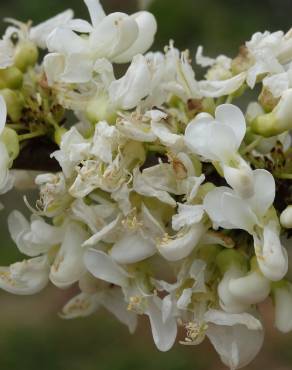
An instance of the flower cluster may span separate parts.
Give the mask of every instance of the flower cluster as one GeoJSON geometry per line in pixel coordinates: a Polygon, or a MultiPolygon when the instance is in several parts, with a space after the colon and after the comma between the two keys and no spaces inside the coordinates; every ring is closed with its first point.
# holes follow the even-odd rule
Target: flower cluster
{"type": "Polygon", "coordinates": [[[51,142],[54,149],[48,154],[58,170],[47,174],[45,164],[34,180],[40,195],[34,207],[25,200],[32,213],[30,221],[15,209],[8,218],[9,231],[20,252],[29,258],[0,269],[0,288],[15,294],[28,295],[39,292],[50,282],[62,290],[77,284],[79,293],[66,304],[60,315],[67,319],[91,315],[102,305],[134,333],[139,315],[148,315],[155,345],[162,351],[170,350],[177,338],[179,326],[185,328],[185,335],[178,340],[183,345],[197,345],[208,337],[224,363],[231,369],[241,368],[250,362],[260,350],[263,340],[263,323],[257,306],[269,297],[273,298],[275,327],[284,333],[292,330],[292,284],[287,281],[289,232],[292,227],[292,157],[290,132],[292,128],[292,32],[255,33],[233,59],[221,55],[215,59],[204,56],[202,47],[197,48],[196,63],[207,70],[204,80],[196,79],[188,50],[180,53],[171,41],[163,52],[147,52],[153,42],[157,27],[155,17],[145,10],[131,15],[121,13],[105,14],[98,0],[85,0],[92,22],[74,18],[71,9],[35,27],[12,20],[0,43],[0,193],[5,192],[28,181],[15,170],[11,170],[29,145],[51,142]],[[120,63],[130,63],[125,73],[117,78],[117,70],[120,63]],[[67,123],[68,111],[75,116],[74,124],[67,123]],[[246,99],[239,99],[247,93],[251,100],[245,108],[246,99]],[[43,60],[39,60],[39,49],[45,49],[43,60]],[[244,110],[233,104],[235,99],[244,110]],[[255,87],[261,92],[257,97],[255,87]]]}

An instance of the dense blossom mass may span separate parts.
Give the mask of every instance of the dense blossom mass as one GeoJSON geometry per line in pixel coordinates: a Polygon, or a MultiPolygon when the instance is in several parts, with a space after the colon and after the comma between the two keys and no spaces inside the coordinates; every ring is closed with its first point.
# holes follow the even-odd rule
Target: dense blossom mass
{"type": "MultiPolygon", "coordinates": [[[[292,227],[292,153],[290,132],[292,128],[292,32],[255,33],[239,50],[239,54],[233,59],[223,55],[213,59],[204,55],[201,45],[197,50],[194,62],[207,71],[203,80],[196,79],[189,52],[176,50],[173,41],[161,52],[149,52],[157,30],[156,19],[149,12],[143,11],[130,15],[118,12],[106,15],[98,0],[84,0],[90,15],[91,22],[76,18],[70,9],[37,26],[12,20],[0,42],[0,189],[1,195],[14,188],[26,187],[32,174],[17,170],[20,160],[41,146],[50,148],[47,161],[43,160],[34,181],[40,193],[36,204],[24,198],[32,214],[30,221],[16,209],[9,214],[8,225],[12,239],[26,259],[0,269],[0,287],[10,293],[28,295],[37,293],[51,283],[62,289],[77,285],[79,292],[62,309],[61,316],[68,319],[90,315],[103,306],[134,333],[139,315],[148,315],[155,345],[162,351],[170,350],[177,338],[180,344],[198,345],[207,337],[229,369],[242,368],[254,358],[262,346],[264,333],[258,305],[271,296],[274,309],[274,325],[282,332],[292,331],[292,284],[287,281],[289,232],[292,227]],[[118,64],[130,63],[123,75],[118,64]],[[48,173],[47,164],[55,166],[55,171],[48,173]]],[[[32,159],[26,158],[28,170],[32,159]]]]}

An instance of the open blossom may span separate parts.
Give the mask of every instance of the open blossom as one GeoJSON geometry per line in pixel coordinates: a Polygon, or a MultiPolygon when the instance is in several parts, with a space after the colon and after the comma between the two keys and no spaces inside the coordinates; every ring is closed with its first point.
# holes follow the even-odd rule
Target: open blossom
{"type": "Polygon", "coordinates": [[[113,13],[106,16],[99,2],[99,1],[86,0],[85,2],[88,8],[91,20],[91,24],[86,21],[78,19],[74,19],[67,24],[55,28],[47,37],[46,42],[48,49],[51,53],[46,56],[45,66],[48,74],[54,73],[52,69],[57,65],[59,66],[59,77],[61,81],[69,83],[84,83],[90,80],[95,69],[95,64],[100,59],[105,58],[111,62],[124,63],[130,61],[136,54],[146,52],[151,45],[157,28],[155,19],[149,12],[139,12],[130,16],[123,13],[113,13]],[[76,32],[82,33],[88,35],[87,37],[79,36],[76,32]],[[76,62],[78,59],[78,68],[76,68],[76,62]]]}
{"type": "MultiPolygon", "coordinates": [[[[0,268],[0,288],[14,294],[29,295],[38,293],[50,283],[61,289],[75,288],[76,293],[64,306],[59,315],[65,319],[89,316],[104,307],[134,334],[141,314],[148,318],[155,346],[162,351],[168,351],[174,346],[179,333],[184,333],[179,343],[186,346],[198,345],[208,338],[224,364],[233,370],[247,366],[259,352],[263,344],[264,332],[258,305],[272,297],[275,327],[282,332],[292,331],[292,284],[287,280],[289,235],[292,224],[291,199],[291,146],[292,84],[291,80],[292,50],[291,32],[257,33],[241,48],[238,56],[233,59],[223,55],[213,58],[205,56],[201,45],[197,50],[194,61],[207,70],[204,79],[197,80],[190,52],[177,50],[172,40],[163,51],[148,51],[154,40],[157,28],[155,17],[145,10],[131,15],[119,12],[106,15],[99,0],[84,0],[90,14],[90,22],[76,18],[70,9],[38,25],[12,20],[0,42],[0,195],[14,187],[18,190],[38,188],[40,194],[34,206],[26,196],[25,202],[32,214],[29,219],[16,209],[8,217],[8,228],[14,243],[25,259],[0,268]],[[38,149],[48,151],[49,172],[42,154],[34,172],[19,172],[26,154],[38,149]],[[239,99],[257,84],[262,88],[259,97],[239,99]],[[124,75],[116,72],[117,63],[129,63],[124,75]],[[246,113],[239,109],[247,103],[246,113]]],[[[39,154],[34,155],[27,168],[33,168],[39,154]]],[[[151,2],[143,0],[140,5],[145,9],[151,2]]]]}
{"type": "Polygon", "coordinates": [[[201,156],[206,160],[218,162],[222,169],[226,180],[238,193],[244,197],[249,197],[253,191],[253,180],[252,172],[249,166],[238,153],[239,148],[245,135],[246,129],[245,119],[238,107],[228,104],[217,106],[215,113],[215,120],[210,114],[204,114],[197,116],[194,120],[189,123],[185,133],[185,142],[191,151],[201,156]]]}

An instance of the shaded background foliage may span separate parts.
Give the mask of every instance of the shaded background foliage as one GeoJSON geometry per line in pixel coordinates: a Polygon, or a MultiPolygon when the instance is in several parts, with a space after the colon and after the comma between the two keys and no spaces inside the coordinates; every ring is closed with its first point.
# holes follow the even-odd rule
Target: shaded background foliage
{"type": "MultiPolygon", "coordinates": [[[[34,297],[16,297],[0,291],[0,370],[7,370],[85,370],[148,370],[152,369],[167,370],[219,370],[224,368],[208,343],[198,347],[186,347],[178,345],[167,354],[160,353],[154,348],[148,326],[143,318],[136,335],[130,336],[125,328],[107,313],[101,311],[93,317],[71,321],[63,321],[56,314],[62,306],[74,293],[74,288],[68,291],[60,291],[50,286],[45,291],[34,297]]],[[[153,50],[157,50],[168,44],[170,38],[174,39],[175,45],[181,49],[190,48],[193,54],[198,45],[204,45],[206,54],[212,56],[222,53],[232,56],[236,55],[238,47],[256,31],[273,30],[281,29],[287,31],[291,25],[292,0],[154,0],[150,8],[157,18],[160,27],[153,50]]],[[[69,7],[73,9],[79,18],[89,18],[82,0],[0,0],[0,18],[11,17],[24,21],[31,19],[37,23],[69,7]]],[[[292,368],[291,335],[278,334],[273,328],[273,314],[270,301],[261,308],[267,328],[265,345],[260,355],[247,369],[254,370],[261,368],[268,370],[288,370],[292,368]]],[[[0,214],[0,230],[1,234],[0,257],[1,264],[11,263],[19,259],[19,254],[9,238],[6,225],[8,209],[24,209],[21,193],[10,193],[3,198],[7,209],[0,214]]],[[[106,12],[115,11],[133,12],[138,9],[136,0],[102,0],[106,12]]],[[[3,22],[0,27],[2,33],[6,27],[3,22]]]]}

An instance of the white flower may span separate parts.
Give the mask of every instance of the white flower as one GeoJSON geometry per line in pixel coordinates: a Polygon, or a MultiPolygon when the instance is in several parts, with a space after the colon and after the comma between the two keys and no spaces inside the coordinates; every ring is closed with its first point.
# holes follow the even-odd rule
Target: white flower
{"type": "Polygon", "coordinates": [[[112,82],[109,88],[109,92],[111,101],[114,105],[122,109],[131,109],[137,106],[142,99],[146,97],[150,93],[151,83],[151,76],[149,68],[147,64],[146,58],[142,55],[139,54],[134,57],[130,66],[128,70],[124,76],[120,79],[112,82]]]}
{"type": "Polygon", "coordinates": [[[113,287],[109,285],[108,286],[92,294],[85,293],[83,292],[72,298],[63,308],[61,313],[61,317],[67,319],[71,319],[79,317],[85,317],[92,314],[97,311],[100,306],[104,307],[110,312],[122,323],[128,326],[130,333],[134,333],[137,325],[137,318],[135,314],[127,309],[127,303],[124,301],[122,292],[119,287],[113,287]]]}
{"type": "Polygon", "coordinates": [[[287,271],[287,254],[279,239],[279,228],[276,220],[267,217],[267,212],[273,203],[275,195],[275,182],[272,175],[267,170],[256,170],[253,172],[254,184],[254,195],[244,200],[231,189],[227,187],[222,187],[216,188],[207,194],[204,200],[204,206],[206,211],[216,227],[220,226],[227,229],[241,229],[245,230],[254,237],[255,252],[258,259],[258,263],[261,270],[266,277],[271,280],[281,280],[287,271]],[[261,191],[265,187],[265,192],[261,191]]]}
{"type": "Polygon", "coordinates": [[[246,127],[245,119],[240,109],[233,105],[229,104],[224,104],[217,107],[215,113],[215,119],[210,115],[197,116],[194,120],[190,122],[185,131],[185,143],[192,152],[201,156],[206,160],[219,162],[223,170],[225,179],[237,192],[245,197],[251,196],[253,191],[253,179],[252,172],[249,166],[241,157],[237,152],[245,135],[246,127]]]}
{"type": "Polygon", "coordinates": [[[52,157],[56,158],[62,168],[63,172],[66,177],[70,177],[74,170],[76,165],[78,164],[89,155],[90,143],[86,140],[83,137],[77,130],[74,126],[70,130],[63,135],[60,147],[60,149],[52,154],[52,157]]]}
{"type": "MultiPolygon", "coordinates": [[[[113,62],[129,62],[136,54],[143,53],[151,46],[156,32],[156,22],[154,17],[148,12],[140,12],[130,16],[123,13],[115,13],[105,16],[104,12],[101,7],[99,1],[91,1],[87,0],[86,4],[89,10],[92,24],[86,22],[81,20],[73,20],[69,26],[57,27],[48,36],[46,40],[49,51],[56,53],[54,59],[62,59],[64,65],[59,77],[61,81],[69,83],[82,83],[87,82],[91,79],[94,66],[98,59],[105,58],[113,62]],[[88,37],[81,37],[74,32],[79,32],[88,33],[88,37]],[[78,68],[75,67],[78,60],[78,68]]],[[[50,57],[49,53],[46,58],[50,57]]]]}
{"type": "Polygon", "coordinates": [[[29,33],[29,38],[41,48],[45,49],[46,47],[46,39],[51,32],[56,28],[68,24],[71,19],[72,19],[74,15],[73,10],[69,9],[57,15],[52,18],[45,21],[45,22],[41,23],[36,26],[30,28],[29,33]]]}
{"type": "Polygon", "coordinates": [[[177,332],[177,325],[174,317],[170,317],[163,321],[162,306],[162,302],[160,298],[153,296],[153,294],[146,293],[134,286],[138,281],[130,276],[128,272],[121,267],[108,255],[101,251],[91,249],[84,255],[84,262],[89,272],[97,278],[122,287],[124,293],[129,300],[129,309],[136,310],[149,316],[154,341],[158,349],[162,351],[166,351],[170,349],[174,343],[177,332]]]}
{"type": "Polygon", "coordinates": [[[50,279],[52,283],[56,286],[60,288],[67,288],[80,279],[80,277],[86,272],[83,262],[84,249],[82,247],[83,242],[87,239],[88,235],[86,231],[79,225],[76,223],[72,222],[67,225],[64,237],[62,243],[58,252],[51,267],[50,274],[50,279]]]}
{"type": "Polygon", "coordinates": [[[17,211],[13,211],[8,218],[8,225],[11,236],[13,240],[16,244],[21,253],[33,257],[40,255],[38,254],[47,253],[50,249],[50,248],[57,245],[62,241],[64,236],[64,232],[63,228],[50,225],[45,222],[41,217],[35,216],[31,216],[31,224],[26,219],[21,213],[17,211]]]}
{"type": "Polygon", "coordinates": [[[247,82],[250,87],[253,88],[256,82],[258,76],[268,73],[271,75],[285,73],[284,65],[292,60],[292,54],[291,31],[290,31],[285,35],[281,30],[273,33],[266,31],[263,33],[257,32],[252,37],[250,41],[246,42],[246,45],[250,54],[254,61],[253,66],[248,71],[247,82]]]}
{"type": "Polygon", "coordinates": [[[21,262],[14,263],[9,267],[0,267],[0,288],[5,290],[11,293],[21,295],[30,295],[35,294],[42,290],[47,284],[49,280],[49,265],[48,260],[46,256],[41,256],[29,260],[25,260],[21,262]]]}
{"type": "Polygon", "coordinates": [[[262,346],[264,335],[260,321],[253,316],[247,313],[235,314],[229,314],[222,311],[211,309],[204,316],[204,321],[206,322],[207,326],[206,334],[219,355],[224,364],[232,370],[239,369],[249,364],[259,352],[262,346]]]}

